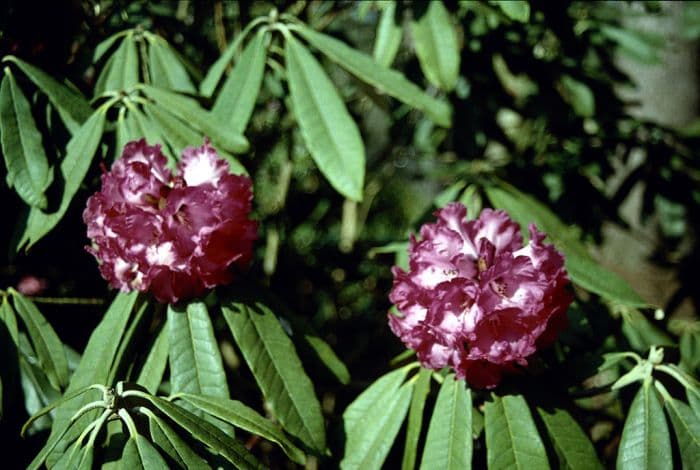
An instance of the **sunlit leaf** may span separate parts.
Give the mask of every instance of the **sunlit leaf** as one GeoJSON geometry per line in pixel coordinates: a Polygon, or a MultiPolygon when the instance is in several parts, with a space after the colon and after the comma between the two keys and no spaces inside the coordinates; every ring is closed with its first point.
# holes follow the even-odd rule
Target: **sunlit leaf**
{"type": "Polygon", "coordinates": [[[430,390],[432,370],[421,368],[414,386],[410,405],[403,458],[402,459],[402,470],[411,470],[415,468],[415,464],[418,451],[418,443],[423,423],[423,413],[427,396],[430,390]]]}
{"type": "Polygon", "coordinates": [[[170,375],[173,393],[181,392],[228,398],[229,394],[227,382],[219,347],[214,334],[213,327],[204,303],[198,301],[188,303],[185,308],[169,305],[168,310],[167,325],[168,333],[170,375]]]}
{"type": "Polygon", "coordinates": [[[532,417],[527,403],[522,395],[513,395],[495,396],[485,403],[485,428],[488,468],[492,470],[517,468],[532,470],[549,468],[546,452],[532,417]]]}
{"type": "Polygon", "coordinates": [[[31,112],[30,104],[17,84],[9,67],[6,67],[0,88],[0,140],[7,172],[7,182],[10,187],[14,187],[16,192],[28,205],[45,209],[48,203],[44,192],[52,181],[52,175],[44,149],[41,134],[38,130],[31,112]]]}
{"type": "Polygon", "coordinates": [[[306,374],[296,353],[292,343],[272,311],[263,303],[247,300],[229,302],[224,305],[222,311],[236,342],[273,412],[285,429],[320,454],[325,451],[325,432],[320,404],[315,395],[312,382],[306,374]]]}
{"type": "Polygon", "coordinates": [[[354,75],[385,93],[423,112],[438,124],[445,127],[451,127],[451,108],[446,102],[438,100],[426,94],[414,84],[406,79],[401,73],[380,65],[369,56],[328,35],[313,30],[301,24],[297,24],[293,28],[312,45],[354,75]]]}
{"type": "Polygon", "coordinates": [[[278,444],[292,460],[302,465],[306,462],[305,454],[299,449],[287,438],[279,427],[260,415],[256,411],[239,401],[209,396],[201,396],[189,394],[178,394],[178,398],[182,399],[208,414],[239,428],[278,444]]]}
{"type": "Polygon", "coordinates": [[[650,382],[645,382],[636,395],[631,405],[626,418],[619,447],[617,458],[617,468],[621,470],[643,470],[648,469],[660,470],[673,468],[669,431],[662,407],[654,389],[650,382]]]}
{"type": "Polygon", "coordinates": [[[428,3],[427,11],[412,23],[412,33],[416,51],[422,71],[428,80],[437,87],[446,91],[454,90],[459,74],[460,57],[455,28],[450,15],[440,0],[433,0],[428,3]]]}
{"type": "Polygon", "coordinates": [[[241,134],[246,128],[252,114],[260,89],[265,68],[267,34],[263,31],[259,31],[253,38],[246,47],[224,84],[212,108],[212,113],[227,123],[231,132],[241,134]]]}
{"type": "Polygon", "coordinates": [[[434,468],[459,470],[471,467],[472,453],[472,406],[471,393],[464,380],[455,380],[454,375],[449,375],[443,380],[431,418],[420,468],[428,470],[434,468]]]}
{"type": "Polygon", "coordinates": [[[530,12],[530,6],[528,0],[500,0],[491,2],[499,7],[506,16],[513,20],[524,23],[529,22],[530,12]]]}
{"type": "Polygon", "coordinates": [[[559,458],[560,468],[573,470],[602,469],[603,467],[590,440],[577,423],[566,410],[558,408],[550,410],[538,407],[538,413],[544,423],[559,458]]]}
{"type": "Polygon", "coordinates": [[[373,58],[381,65],[385,67],[390,67],[395,58],[400,46],[402,37],[402,30],[400,25],[396,24],[395,18],[396,12],[396,2],[392,0],[381,0],[376,2],[382,9],[381,17],[378,24],[376,36],[373,49],[373,58]]]}
{"type": "Polygon", "coordinates": [[[139,79],[138,59],[137,46],[132,34],[128,34],[121,43],[102,72],[102,74],[107,74],[103,80],[103,91],[118,91],[126,89],[138,83],[139,79]]]}
{"type": "Polygon", "coordinates": [[[196,93],[195,88],[185,68],[178,57],[168,43],[156,36],[153,41],[149,43],[149,69],[152,83],[159,87],[181,92],[192,93],[196,93]]]}
{"type": "Polygon", "coordinates": [[[318,63],[308,50],[292,37],[287,37],[285,43],[285,58],[290,91],[295,115],[307,148],[319,169],[338,192],[354,201],[361,201],[363,193],[365,166],[365,151],[363,142],[356,125],[331,81],[318,63]]]}
{"type": "Polygon", "coordinates": [[[390,394],[385,393],[378,396],[370,411],[372,416],[365,415],[349,429],[346,423],[346,439],[344,457],[340,464],[340,469],[350,469],[377,470],[381,468],[401,426],[405,418],[410,403],[413,384],[407,383],[390,394]]]}

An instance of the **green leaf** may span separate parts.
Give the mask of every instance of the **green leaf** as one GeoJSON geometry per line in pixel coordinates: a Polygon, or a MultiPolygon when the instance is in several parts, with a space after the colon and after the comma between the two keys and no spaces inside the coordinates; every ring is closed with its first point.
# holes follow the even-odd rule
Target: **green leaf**
{"type": "Polygon", "coordinates": [[[98,62],[103,55],[109,50],[120,37],[126,36],[130,32],[127,30],[125,31],[121,31],[108,37],[108,38],[100,42],[96,47],[93,56],[93,63],[98,62]]]}
{"type": "MultiPolygon", "coordinates": [[[[174,92],[151,86],[145,85],[144,92],[160,106],[167,109],[173,114],[208,136],[225,150],[237,153],[246,152],[249,148],[249,143],[243,135],[231,129],[217,116],[208,112],[200,106],[198,102],[192,99],[174,92]]],[[[199,142],[190,142],[193,146],[199,142]]]]}
{"type": "Polygon", "coordinates": [[[211,67],[202,81],[200,85],[200,91],[202,96],[210,97],[214,92],[229,63],[237,52],[240,45],[249,32],[263,20],[257,19],[249,23],[231,43],[224,52],[211,67]]]}
{"type": "Polygon", "coordinates": [[[222,307],[223,314],[244,357],[273,412],[285,429],[319,453],[325,452],[325,429],[320,405],[314,393],[313,384],[303,369],[292,342],[282,328],[277,318],[269,308],[260,302],[246,299],[227,303],[222,307]]]}
{"type": "Polygon", "coordinates": [[[588,253],[586,249],[571,232],[570,228],[563,223],[545,206],[530,196],[519,191],[511,186],[504,187],[488,186],[485,191],[494,207],[506,210],[512,218],[518,222],[524,228],[530,223],[535,222],[538,229],[544,231],[557,248],[562,251],[565,257],[565,266],[572,280],[583,288],[609,299],[631,307],[644,307],[648,305],[623,279],[599,265],[588,253]]]}
{"type": "Polygon", "coordinates": [[[381,0],[376,2],[382,10],[380,20],[378,24],[375,42],[373,49],[373,57],[376,62],[385,67],[390,67],[395,58],[400,46],[402,37],[402,29],[400,25],[396,24],[395,18],[396,12],[396,1],[381,0]]]}
{"type": "Polygon", "coordinates": [[[524,23],[529,22],[530,12],[530,6],[528,0],[497,0],[490,3],[497,5],[509,19],[519,22],[524,23]]]}
{"type": "Polygon", "coordinates": [[[416,109],[421,111],[442,127],[451,127],[451,108],[446,102],[438,100],[426,94],[414,84],[407,80],[401,73],[380,65],[369,56],[350,47],[335,38],[315,31],[301,24],[295,24],[293,29],[306,39],[313,46],[361,80],[371,85],[416,109]]]}
{"type": "Polygon", "coordinates": [[[155,394],[162,380],[163,375],[168,362],[169,349],[168,336],[168,330],[165,326],[160,332],[152,346],[150,351],[138,376],[137,383],[141,385],[151,393],[155,394]]]}
{"type": "Polygon", "coordinates": [[[177,397],[182,399],[208,414],[246,431],[278,444],[289,458],[303,466],[307,460],[304,453],[291,442],[277,426],[257,413],[256,411],[239,401],[209,396],[200,396],[189,394],[178,394],[177,397]]]}
{"type": "Polygon", "coordinates": [[[31,112],[30,104],[17,84],[9,67],[6,67],[4,77],[0,86],[0,140],[7,172],[7,182],[28,205],[42,208],[46,208],[48,202],[44,192],[52,181],[52,175],[44,149],[41,134],[38,130],[31,112]]]}
{"type": "Polygon", "coordinates": [[[39,360],[40,366],[45,372],[52,386],[57,390],[63,389],[68,383],[69,376],[68,365],[63,344],[49,323],[32,302],[14,289],[9,288],[14,300],[16,310],[26,327],[39,360]]]}
{"type": "MultiPolygon", "coordinates": [[[[26,470],[38,470],[51,453],[60,445],[61,450],[60,457],[64,449],[68,448],[83,429],[89,424],[90,420],[86,415],[82,415],[81,417],[74,421],[69,420],[62,423],[60,428],[56,428],[56,422],[46,443],[28,466],[26,470]]],[[[50,468],[54,465],[47,461],[47,467],[50,468]]]]}
{"type": "Polygon", "coordinates": [[[423,414],[426,399],[430,389],[432,370],[420,368],[414,387],[409,410],[408,422],[406,434],[406,439],[402,461],[402,470],[413,470],[415,467],[419,439],[422,428],[423,414]]]}
{"type": "MultiPolygon", "coordinates": [[[[106,384],[122,336],[128,323],[137,298],[137,291],[128,294],[118,293],[102,320],[91,334],[79,364],[71,378],[66,394],[79,390],[94,384],[112,385],[106,384]]],[[[78,409],[91,400],[90,396],[86,395],[78,399],[73,400],[57,408],[52,429],[51,436],[55,435],[56,429],[60,429],[78,409]]],[[[87,413],[94,419],[96,413],[87,413]]],[[[91,394],[93,401],[96,394],[91,394]]],[[[77,437],[77,433],[73,438],[77,437]]]]}
{"type": "Polygon", "coordinates": [[[344,457],[340,465],[340,469],[358,469],[369,470],[380,469],[395,440],[397,434],[405,418],[410,403],[413,383],[406,383],[390,395],[383,394],[372,407],[373,415],[370,419],[361,420],[362,426],[353,426],[350,432],[346,429],[346,440],[344,457]]]}
{"type": "Polygon", "coordinates": [[[162,145],[162,151],[167,158],[169,163],[174,167],[176,161],[163,136],[157,123],[156,123],[137,108],[130,109],[129,116],[134,117],[135,126],[134,130],[139,137],[145,137],[148,143],[151,145],[158,143],[162,145]]]}
{"type": "Polygon", "coordinates": [[[168,332],[170,376],[173,393],[181,392],[228,398],[229,392],[226,377],[220,352],[206,306],[203,302],[191,302],[187,304],[186,309],[169,305],[167,324],[168,332]]]}
{"type": "Polygon", "coordinates": [[[238,468],[263,468],[257,460],[240,442],[224,433],[216,427],[183,408],[161,398],[142,393],[137,394],[152,404],[165,415],[186,431],[195,439],[210,447],[214,453],[218,453],[231,462],[238,468]]]}
{"type": "Polygon", "coordinates": [[[448,92],[455,88],[459,74],[460,56],[456,32],[449,13],[440,0],[434,0],[429,2],[426,12],[416,21],[412,22],[412,31],[415,48],[423,74],[435,86],[448,92]]]}
{"type": "Polygon", "coordinates": [[[651,385],[651,381],[646,381],[636,395],[629,409],[623,430],[617,457],[617,468],[621,470],[629,469],[640,470],[649,469],[660,470],[673,468],[670,439],[667,423],[662,408],[655,391],[651,385]]]}
{"type": "Polygon", "coordinates": [[[151,82],[156,84],[160,87],[176,91],[195,94],[196,90],[185,68],[178,57],[173,51],[167,42],[159,37],[156,37],[149,45],[149,69],[151,77],[151,82]]]}
{"type": "Polygon", "coordinates": [[[62,397],[43,408],[36,413],[32,416],[30,418],[22,427],[20,434],[23,436],[32,424],[40,418],[50,412],[54,409],[67,402],[76,398],[89,390],[87,386],[69,393],[64,394],[62,397]]]}
{"type": "MultiPolygon", "coordinates": [[[[103,91],[121,91],[135,85],[139,82],[137,47],[134,38],[132,34],[128,34],[121,43],[119,47],[115,52],[102,73],[106,74],[103,91]]],[[[99,82],[102,77],[97,79],[99,82]]]]}
{"type": "Polygon", "coordinates": [[[346,366],[336,354],[328,343],[316,335],[310,334],[304,334],[304,338],[307,343],[314,352],[316,356],[337,379],[341,384],[346,385],[350,382],[350,374],[346,366]]]}
{"type": "Polygon", "coordinates": [[[700,459],[700,419],[689,406],[682,402],[669,396],[665,401],[665,406],[671,420],[679,446],[679,452],[683,465],[683,469],[691,469],[696,468],[700,459]]]}
{"type": "Polygon", "coordinates": [[[212,113],[228,123],[232,133],[242,133],[246,128],[254,109],[261,85],[265,68],[267,34],[261,29],[246,47],[224,84],[212,108],[212,113]]]}
{"type": "Polygon", "coordinates": [[[102,136],[105,120],[105,113],[97,110],[82,126],[78,132],[74,134],[68,143],[65,156],[60,164],[60,174],[64,184],[60,204],[57,211],[48,214],[34,207],[30,210],[24,230],[15,249],[20,250],[26,244],[27,250],[54,228],[62,218],[67,210],[73,197],[80,187],[95,154],[102,136]]]}
{"type": "Polygon", "coordinates": [[[592,91],[586,84],[575,79],[568,75],[563,75],[560,82],[562,87],[560,91],[563,97],[572,107],[575,113],[582,117],[592,117],[595,113],[595,99],[592,91]]]}
{"type": "Polygon", "coordinates": [[[686,330],[681,335],[679,343],[681,358],[680,366],[690,374],[695,374],[700,368],[700,331],[686,330]]]}
{"type": "Polygon", "coordinates": [[[19,337],[18,326],[16,316],[14,311],[9,301],[7,296],[2,296],[2,303],[0,306],[0,320],[4,323],[11,338],[16,347],[19,343],[19,337]]]}
{"type": "Polygon", "coordinates": [[[376,403],[385,399],[389,396],[395,396],[409,371],[409,367],[405,366],[382,376],[360,394],[347,408],[343,414],[343,425],[346,436],[353,434],[360,434],[366,426],[368,422],[375,418],[376,407],[376,403]]]}
{"type": "Polygon", "coordinates": [[[643,314],[636,310],[627,310],[622,312],[622,331],[632,347],[634,349],[638,351],[645,351],[652,346],[675,346],[675,341],[663,331],[648,320],[643,314]]]}
{"type": "Polygon", "coordinates": [[[433,413],[431,418],[420,468],[425,470],[434,468],[447,469],[465,469],[471,467],[472,453],[472,405],[471,394],[463,380],[455,380],[453,373],[445,378],[439,392],[433,413]]]}
{"type": "Polygon", "coordinates": [[[549,467],[545,449],[533,420],[527,403],[522,395],[513,395],[497,396],[493,395],[492,400],[485,402],[485,422],[487,457],[489,470],[506,469],[548,469],[549,467]]]}
{"type": "Polygon", "coordinates": [[[665,43],[664,37],[657,33],[644,32],[628,28],[615,27],[609,24],[600,24],[600,32],[610,40],[616,42],[622,52],[632,59],[645,64],[658,64],[660,61],[659,52],[663,50],[665,43]]]}
{"type": "Polygon", "coordinates": [[[129,438],[124,448],[121,460],[121,464],[122,468],[130,469],[157,470],[159,469],[168,470],[169,466],[158,452],[148,440],[139,434],[129,438]]]}
{"type": "Polygon", "coordinates": [[[365,170],[365,149],[358,129],[331,81],[309,51],[290,35],[285,42],[285,58],[290,91],[296,119],[307,147],[319,169],[338,192],[352,200],[358,201],[362,200],[365,170]]]}
{"type": "Polygon", "coordinates": [[[73,134],[78,131],[82,124],[89,118],[92,113],[92,109],[86,99],[75,89],[61,84],[48,74],[40,69],[13,56],[9,56],[4,59],[15,63],[25,74],[47,97],[51,103],[57,110],[67,129],[73,134]]]}
{"type": "Polygon", "coordinates": [[[604,469],[590,440],[577,423],[565,409],[555,408],[550,411],[539,407],[537,410],[544,423],[559,458],[560,468],[573,470],[604,469]]]}
{"type": "Polygon", "coordinates": [[[169,456],[183,468],[196,469],[206,469],[211,468],[165,421],[154,413],[150,412],[147,414],[149,418],[149,428],[152,441],[164,452],[169,456]]]}

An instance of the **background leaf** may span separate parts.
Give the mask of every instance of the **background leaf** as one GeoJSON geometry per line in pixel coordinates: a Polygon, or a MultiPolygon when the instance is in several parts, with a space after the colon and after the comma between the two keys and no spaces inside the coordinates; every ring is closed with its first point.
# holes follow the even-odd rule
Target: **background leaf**
{"type": "Polygon", "coordinates": [[[697,466],[700,461],[700,419],[689,406],[678,400],[668,397],[665,401],[665,406],[671,420],[678,442],[679,452],[684,469],[691,469],[697,466]]]}
{"type": "Polygon", "coordinates": [[[455,29],[450,15],[440,0],[429,1],[426,12],[411,24],[411,29],[416,51],[422,71],[428,80],[434,85],[442,90],[449,91],[454,90],[459,74],[460,56],[455,29]]]}
{"type": "Polygon", "coordinates": [[[407,80],[401,73],[380,65],[370,57],[352,48],[332,37],[297,24],[294,30],[304,37],[308,42],[341,66],[362,80],[377,88],[381,91],[423,112],[440,126],[451,127],[451,110],[448,104],[429,96],[414,84],[407,80]]]}
{"type": "Polygon", "coordinates": [[[365,150],[359,131],[332,83],[321,67],[308,50],[292,37],[287,37],[285,44],[285,56],[290,92],[296,118],[306,145],[319,169],[338,192],[353,200],[358,201],[362,199],[365,169],[365,150]]]}
{"type": "Polygon", "coordinates": [[[396,12],[396,1],[379,0],[381,1],[374,2],[382,9],[381,17],[377,27],[376,37],[373,48],[373,57],[376,62],[385,67],[390,67],[395,58],[400,46],[402,37],[402,30],[401,26],[396,24],[395,18],[396,12]]]}

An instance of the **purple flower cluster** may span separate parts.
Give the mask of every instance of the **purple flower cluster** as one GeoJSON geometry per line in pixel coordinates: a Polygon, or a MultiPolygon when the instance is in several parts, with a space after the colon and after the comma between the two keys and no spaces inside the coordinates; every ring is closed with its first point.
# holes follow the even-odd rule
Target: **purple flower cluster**
{"type": "Polygon", "coordinates": [[[251,259],[253,243],[257,236],[257,224],[248,218],[252,201],[251,181],[247,176],[230,174],[228,163],[221,159],[208,142],[198,148],[189,147],[184,150],[175,175],[165,166],[167,162],[158,145],[150,146],[143,139],[126,144],[121,157],[114,162],[110,171],[102,175],[102,190],[90,197],[83,215],[93,245],[86,248],[99,260],[101,274],[114,287],[126,291],[136,290],[151,292],[158,301],[171,303],[201,295],[209,288],[230,282],[233,278],[232,267],[245,268],[251,259]]]}
{"type": "Polygon", "coordinates": [[[504,372],[515,371],[516,365],[525,366],[528,358],[538,349],[552,343],[567,324],[566,311],[573,298],[566,287],[569,282],[562,255],[551,245],[542,244],[545,235],[537,230],[533,224],[529,225],[530,241],[524,246],[519,226],[503,211],[485,209],[476,220],[466,221],[466,208],[458,203],[452,203],[436,213],[437,223],[424,225],[420,231],[421,241],[412,236],[409,248],[410,269],[407,273],[398,267],[393,268],[394,282],[390,297],[400,315],[389,314],[390,329],[409,347],[415,350],[422,365],[433,370],[448,366],[454,369],[458,378],[464,378],[475,388],[493,388],[499,383],[504,372]]]}

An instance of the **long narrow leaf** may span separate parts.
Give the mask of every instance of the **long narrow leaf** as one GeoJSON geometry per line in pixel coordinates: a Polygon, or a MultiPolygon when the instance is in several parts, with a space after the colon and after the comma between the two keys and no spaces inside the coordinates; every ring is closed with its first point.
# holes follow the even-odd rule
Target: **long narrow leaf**
{"type": "Polygon", "coordinates": [[[90,117],[92,110],[87,100],[75,89],[58,82],[48,74],[40,69],[18,58],[12,56],[8,56],[4,60],[13,61],[25,74],[48,98],[51,103],[57,110],[67,129],[73,134],[78,131],[82,124],[90,117]]]}
{"type": "Polygon", "coordinates": [[[351,199],[358,201],[362,199],[365,169],[365,150],[359,131],[334,86],[324,71],[308,50],[290,35],[285,42],[285,57],[288,79],[295,116],[299,124],[306,146],[319,169],[338,192],[351,199]]]}
{"type": "Polygon", "coordinates": [[[643,470],[648,469],[660,470],[673,468],[670,439],[667,423],[661,405],[654,389],[649,382],[645,382],[636,395],[627,414],[619,447],[617,459],[617,468],[621,470],[643,470]]]}
{"type": "Polygon", "coordinates": [[[26,327],[36,352],[41,366],[55,390],[60,390],[67,386],[69,374],[65,350],[61,341],[52,327],[31,301],[12,288],[10,291],[13,297],[16,310],[26,327]]]}
{"type": "Polygon", "coordinates": [[[149,45],[149,69],[151,76],[151,82],[157,86],[176,91],[195,94],[196,90],[185,68],[182,64],[177,56],[166,42],[157,36],[149,45]]]}
{"type": "Polygon", "coordinates": [[[382,9],[381,17],[377,29],[376,37],[373,49],[373,57],[376,62],[385,67],[390,67],[395,58],[401,44],[402,30],[400,26],[396,24],[395,20],[396,10],[396,2],[383,0],[378,2],[382,9]]]}
{"type": "Polygon", "coordinates": [[[182,399],[208,414],[244,430],[278,444],[289,457],[295,462],[304,465],[306,460],[305,454],[299,449],[287,438],[279,427],[260,415],[256,411],[239,401],[207,396],[201,396],[189,394],[178,394],[178,398],[182,399]]]}
{"type": "Polygon", "coordinates": [[[219,453],[238,468],[253,469],[262,467],[255,457],[237,440],[227,435],[214,426],[183,408],[158,397],[142,394],[138,395],[149,402],[194,438],[211,448],[215,453],[219,453]]]}
{"type": "Polygon", "coordinates": [[[104,91],[118,91],[126,89],[138,83],[138,57],[135,40],[132,35],[127,35],[113,55],[113,61],[105,71],[108,74],[105,80],[104,87],[104,91]]]}
{"type": "Polygon", "coordinates": [[[16,249],[20,250],[25,244],[28,249],[54,228],[62,218],[67,210],[75,194],[79,188],[90,166],[102,136],[105,120],[105,112],[97,111],[85,122],[78,132],[74,134],[67,145],[66,154],[60,165],[60,174],[64,184],[59,208],[54,212],[48,214],[35,208],[30,209],[25,228],[18,241],[16,249]]]}
{"type": "Polygon", "coordinates": [[[259,302],[245,301],[237,301],[224,304],[222,312],[244,357],[273,412],[285,429],[320,454],[325,451],[325,432],[320,404],[315,396],[312,382],[306,374],[296,353],[295,348],[274,314],[268,307],[259,302]]]}
{"type": "Polygon", "coordinates": [[[155,340],[140,372],[136,382],[146,388],[150,393],[155,394],[162,380],[164,372],[168,362],[169,347],[168,338],[168,330],[165,326],[160,332],[155,340]]]}
{"type": "Polygon", "coordinates": [[[149,426],[151,437],[154,443],[164,452],[184,468],[197,469],[206,469],[211,468],[166,422],[154,413],[149,413],[149,426]]]}
{"type": "Polygon", "coordinates": [[[682,402],[670,397],[665,402],[665,406],[671,420],[678,443],[680,455],[684,469],[691,469],[698,465],[700,461],[700,419],[689,406],[682,402]]]}
{"type": "Polygon", "coordinates": [[[460,470],[471,467],[472,451],[472,418],[471,414],[472,408],[471,393],[463,380],[458,381],[454,379],[454,375],[448,375],[444,380],[439,392],[430,422],[420,469],[426,470],[435,468],[460,470]]]}
{"type": "Polygon", "coordinates": [[[561,468],[574,470],[579,469],[583,470],[588,469],[595,470],[604,468],[603,467],[590,440],[577,423],[566,410],[558,408],[549,411],[538,407],[538,413],[544,423],[553,444],[559,457],[561,468]]]}
{"type": "Polygon", "coordinates": [[[228,123],[233,133],[242,133],[246,128],[256,102],[260,89],[265,68],[266,50],[266,40],[267,34],[261,30],[248,44],[224,84],[212,108],[212,113],[228,123]]]}
{"type": "Polygon", "coordinates": [[[441,0],[432,0],[424,14],[412,24],[413,37],[417,54],[421,68],[424,74],[433,85],[446,91],[451,91],[455,87],[459,73],[459,67],[460,59],[456,32],[449,13],[445,8],[441,0]]]}
{"type": "Polygon", "coordinates": [[[169,466],[158,452],[148,440],[139,434],[137,434],[128,439],[123,451],[120,463],[122,468],[142,470],[168,470],[169,466]]]}
{"type": "Polygon", "coordinates": [[[398,391],[390,395],[382,394],[372,407],[373,417],[363,422],[362,428],[354,427],[351,433],[346,433],[346,440],[344,457],[340,465],[340,469],[350,469],[377,470],[381,468],[393,444],[397,434],[406,415],[410,402],[413,384],[407,383],[400,387],[398,391]]]}
{"type": "Polygon", "coordinates": [[[203,302],[191,302],[183,309],[169,306],[167,322],[170,364],[170,374],[173,393],[181,392],[228,398],[229,392],[226,377],[220,352],[206,307],[203,302]]]}
{"type": "Polygon", "coordinates": [[[42,136],[36,127],[29,102],[17,84],[9,67],[6,67],[4,77],[0,86],[0,140],[7,172],[7,182],[28,205],[45,209],[48,203],[44,192],[52,181],[52,177],[42,141],[42,136]]]}
{"type": "MultiPolygon", "coordinates": [[[[208,112],[204,109],[194,100],[174,92],[151,86],[145,86],[144,90],[146,94],[162,107],[166,107],[174,114],[187,122],[210,138],[224,149],[236,153],[242,153],[248,151],[249,143],[242,134],[226,125],[218,116],[208,112]]],[[[191,142],[191,146],[197,142],[191,142]]]]}
{"type": "Polygon", "coordinates": [[[507,395],[502,397],[495,396],[485,404],[485,425],[488,469],[493,470],[504,469],[525,469],[530,470],[549,469],[546,452],[525,399],[520,395],[507,395]]]}
{"type": "Polygon", "coordinates": [[[423,413],[427,396],[430,390],[430,386],[432,370],[421,368],[418,375],[418,378],[414,386],[409,412],[404,451],[402,462],[402,470],[411,470],[415,468],[416,459],[418,448],[418,444],[423,422],[423,413]]]}
{"type": "Polygon", "coordinates": [[[311,44],[341,66],[359,78],[395,98],[423,112],[438,124],[445,127],[451,127],[451,109],[447,103],[429,96],[414,84],[406,79],[403,74],[380,65],[369,56],[350,47],[335,38],[313,30],[301,24],[296,24],[293,28],[311,44]]]}

